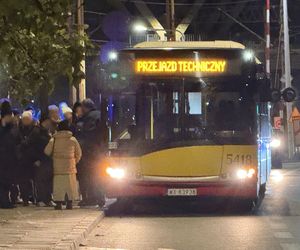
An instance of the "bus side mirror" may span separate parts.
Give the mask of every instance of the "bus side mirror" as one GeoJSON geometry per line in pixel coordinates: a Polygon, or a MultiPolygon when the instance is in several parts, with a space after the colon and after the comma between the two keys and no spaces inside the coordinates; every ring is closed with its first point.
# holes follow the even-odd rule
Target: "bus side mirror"
{"type": "Polygon", "coordinates": [[[282,92],[282,96],[285,102],[292,102],[296,99],[296,95],[297,95],[295,90],[292,88],[287,88],[282,92]]]}

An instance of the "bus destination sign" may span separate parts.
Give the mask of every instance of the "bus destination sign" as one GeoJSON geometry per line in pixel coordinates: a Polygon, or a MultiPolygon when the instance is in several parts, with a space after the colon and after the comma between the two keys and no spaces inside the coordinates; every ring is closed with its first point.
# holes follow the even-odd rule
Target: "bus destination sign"
{"type": "Polygon", "coordinates": [[[160,59],[135,59],[135,73],[138,74],[180,74],[192,74],[203,73],[207,74],[211,73],[214,74],[218,74],[226,72],[227,64],[227,60],[217,59],[194,60],[186,59],[168,59],[164,60],[160,59]]]}

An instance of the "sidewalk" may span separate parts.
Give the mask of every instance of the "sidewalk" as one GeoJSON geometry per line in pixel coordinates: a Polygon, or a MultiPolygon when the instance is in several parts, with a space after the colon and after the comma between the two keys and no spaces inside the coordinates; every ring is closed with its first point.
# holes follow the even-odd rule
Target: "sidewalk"
{"type": "Polygon", "coordinates": [[[33,206],[28,207],[19,207],[15,209],[4,210],[0,208],[0,250],[7,249],[20,249],[24,250],[39,249],[78,249],[80,244],[103,217],[103,212],[99,211],[99,209],[83,209],[75,208],[71,210],[56,211],[52,208],[37,208],[33,206]]]}

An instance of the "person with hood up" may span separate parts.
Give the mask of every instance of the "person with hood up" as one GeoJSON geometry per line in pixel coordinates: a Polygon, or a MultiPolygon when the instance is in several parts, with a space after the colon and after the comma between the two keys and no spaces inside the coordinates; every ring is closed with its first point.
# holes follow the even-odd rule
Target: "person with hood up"
{"type": "Polygon", "coordinates": [[[1,106],[0,134],[0,163],[1,161],[0,168],[0,208],[14,208],[14,205],[10,197],[10,193],[15,182],[15,176],[17,161],[17,151],[16,147],[17,143],[17,131],[14,126],[14,119],[12,109],[10,104],[8,101],[4,101],[1,106]]]}
{"type": "Polygon", "coordinates": [[[53,137],[48,144],[45,149],[45,154],[52,157],[53,161],[54,174],[53,183],[53,198],[56,203],[55,209],[60,210],[62,209],[62,205],[64,201],[67,201],[66,209],[72,209],[72,202],[79,198],[76,175],[77,172],[76,165],[80,160],[82,155],[81,148],[76,138],[72,135],[68,121],[64,120],[58,124],[58,131],[53,137]]]}

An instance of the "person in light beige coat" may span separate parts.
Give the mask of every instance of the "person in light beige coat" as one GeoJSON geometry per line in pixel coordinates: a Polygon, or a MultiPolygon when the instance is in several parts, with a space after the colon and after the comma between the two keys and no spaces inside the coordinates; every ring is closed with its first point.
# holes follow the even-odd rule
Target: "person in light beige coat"
{"type": "Polygon", "coordinates": [[[67,200],[67,209],[72,209],[72,201],[73,201],[79,198],[77,181],[76,176],[77,171],[76,164],[80,161],[82,154],[81,148],[76,138],[72,135],[69,124],[67,120],[66,120],[59,123],[58,128],[58,132],[53,135],[53,137],[48,144],[45,149],[45,154],[53,158],[54,177],[53,186],[53,197],[56,202],[56,209],[62,209],[62,205],[63,201],[67,200]]]}

